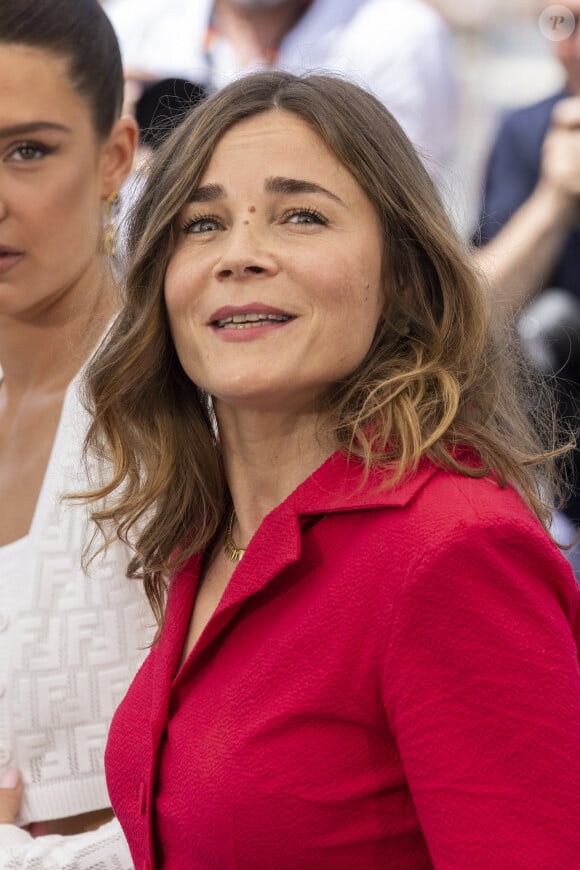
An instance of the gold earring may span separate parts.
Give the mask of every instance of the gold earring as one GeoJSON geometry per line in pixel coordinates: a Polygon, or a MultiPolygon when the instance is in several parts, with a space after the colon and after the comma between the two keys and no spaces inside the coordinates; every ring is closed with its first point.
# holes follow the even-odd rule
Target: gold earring
{"type": "Polygon", "coordinates": [[[117,254],[116,239],[116,229],[113,221],[120,198],[118,192],[114,191],[107,196],[104,200],[104,220],[105,220],[102,238],[102,253],[109,257],[113,257],[117,254]]]}

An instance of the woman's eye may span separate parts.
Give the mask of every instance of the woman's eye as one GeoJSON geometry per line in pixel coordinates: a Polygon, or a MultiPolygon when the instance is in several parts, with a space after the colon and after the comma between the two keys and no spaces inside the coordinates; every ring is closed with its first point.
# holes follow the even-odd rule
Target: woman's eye
{"type": "Polygon", "coordinates": [[[286,217],[286,221],[292,224],[307,225],[312,224],[323,225],[327,225],[327,219],[314,209],[300,209],[289,212],[286,217]]]}
{"type": "Polygon", "coordinates": [[[197,234],[214,232],[222,229],[222,223],[216,218],[208,216],[204,217],[198,217],[187,220],[182,227],[184,233],[188,233],[197,234]]]}
{"type": "Polygon", "coordinates": [[[8,155],[8,158],[20,162],[29,162],[41,159],[49,153],[49,149],[45,146],[35,143],[20,143],[11,149],[8,155]]]}

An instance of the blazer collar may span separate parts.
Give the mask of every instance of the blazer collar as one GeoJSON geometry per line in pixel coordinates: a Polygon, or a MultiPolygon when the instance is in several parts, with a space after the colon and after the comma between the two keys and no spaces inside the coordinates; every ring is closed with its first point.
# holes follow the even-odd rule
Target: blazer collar
{"type": "Polygon", "coordinates": [[[422,460],[416,472],[405,477],[394,486],[389,486],[389,472],[382,468],[372,470],[365,479],[362,464],[359,460],[349,457],[341,451],[337,451],[294,491],[286,501],[298,516],[341,511],[403,506],[410,502],[432,476],[439,470],[430,460],[422,460]]]}
{"type": "MultiPolygon", "coordinates": [[[[428,460],[421,463],[416,473],[391,488],[385,488],[385,471],[381,470],[371,472],[365,480],[361,463],[337,451],[290,494],[285,501],[266,516],[231,578],[218,607],[196,645],[194,659],[220,634],[246,600],[267,586],[271,580],[300,558],[302,544],[301,527],[311,516],[336,512],[375,509],[405,506],[439,469],[428,460]]],[[[166,648],[170,673],[174,673],[185,635],[197,584],[201,562],[200,556],[196,556],[179,571],[173,581],[168,608],[168,619],[173,628],[171,641],[163,631],[159,643],[160,652],[166,648]],[[175,633],[182,641],[174,646],[175,633]]]]}

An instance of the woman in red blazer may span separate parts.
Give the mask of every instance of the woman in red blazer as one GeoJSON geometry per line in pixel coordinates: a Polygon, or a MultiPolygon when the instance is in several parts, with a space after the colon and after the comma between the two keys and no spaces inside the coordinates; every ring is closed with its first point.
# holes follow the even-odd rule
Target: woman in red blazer
{"type": "Polygon", "coordinates": [[[580,867],[580,673],[578,659],[579,592],[571,572],[544,528],[549,512],[551,462],[515,393],[516,370],[489,334],[484,294],[418,157],[394,119],[373,97],[343,80],[268,72],[242,78],[196,109],[158,154],[134,217],[125,307],[91,369],[89,383],[95,417],[89,445],[112,462],[108,507],[94,518],[135,543],[132,576],[142,577],[160,627],[158,639],[115,717],[106,762],[111,797],[138,868],[216,870],[428,870],[572,870],[580,867]]]}

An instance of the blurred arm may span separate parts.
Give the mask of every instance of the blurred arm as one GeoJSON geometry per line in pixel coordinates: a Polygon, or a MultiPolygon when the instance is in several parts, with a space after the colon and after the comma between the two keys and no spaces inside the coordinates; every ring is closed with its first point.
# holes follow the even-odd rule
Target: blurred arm
{"type": "Polygon", "coordinates": [[[474,252],[475,260],[487,279],[491,304],[495,313],[499,312],[508,317],[520,310],[547,284],[569,234],[578,219],[580,196],[580,98],[569,98],[558,103],[553,114],[552,125],[544,141],[540,177],[534,190],[494,238],[483,247],[474,252]]]}

